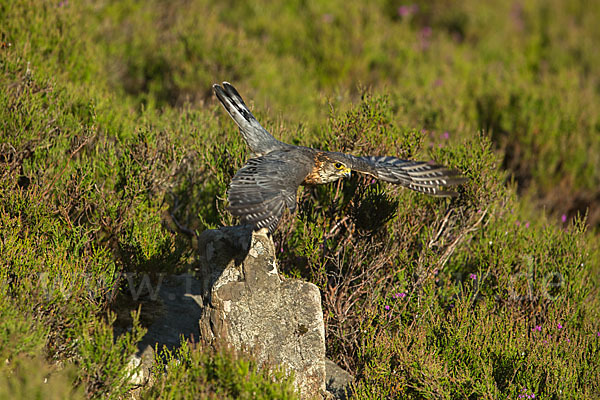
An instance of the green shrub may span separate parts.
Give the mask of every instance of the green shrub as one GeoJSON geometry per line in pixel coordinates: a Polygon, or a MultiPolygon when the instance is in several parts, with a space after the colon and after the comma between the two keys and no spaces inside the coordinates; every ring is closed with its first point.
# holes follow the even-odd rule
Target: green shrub
{"type": "Polygon", "coordinates": [[[85,398],[81,387],[76,386],[76,371],[73,366],[69,366],[60,370],[44,361],[39,359],[23,357],[19,357],[4,365],[0,370],[0,398],[7,399],[25,399],[72,400],[85,398]]]}
{"type": "Polygon", "coordinates": [[[158,378],[151,388],[141,394],[141,398],[162,399],[195,399],[199,398],[230,399],[297,399],[293,384],[293,376],[277,369],[263,367],[259,371],[257,362],[249,355],[238,354],[232,350],[221,349],[216,351],[208,351],[192,344],[182,341],[182,346],[175,351],[171,351],[165,348],[157,356],[158,370],[155,372],[158,378]]]}
{"type": "MultiPolygon", "coordinates": [[[[521,3],[464,1],[366,2],[231,2],[135,0],[90,2],[18,0],[0,3],[0,354],[7,363],[0,368],[0,397],[61,397],[116,398],[130,396],[127,363],[143,330],[141,325],[121,336],[120,322],[106,317],[108,308],[121,312],[127,291],[125,273],[175,273],[195,267],[194,233],[236,222],[226,211],[226,185],[249,156],[237,128],[213,98],[210,84],[227,79],[236,85],[257,117],[276,137],[292,143],[362,154],[385,154],[434,160],[461,170],[469,179],[456,199],[434,199],[357,176],[345,182],[300,191],[297,213],[285,217],[275,236],[284,273],[313,281],[322,289],[329,356],[356,375],[355,398],[495,397],[595,398],[600,395],[594,374],[598,369],[599,210],[600,158],[599,57],[594,45],[599,34],[599,9],[584,2],[529,0],[521,3]]],[[[278,373],[257,372],[254,362],[225,352],[212,353],[184,346],[154,363],[158,379],[142,391],[149,396],[173,398],[247,396],[254,390],[267,398],[292,396],[289,381],[278,373]]]]}

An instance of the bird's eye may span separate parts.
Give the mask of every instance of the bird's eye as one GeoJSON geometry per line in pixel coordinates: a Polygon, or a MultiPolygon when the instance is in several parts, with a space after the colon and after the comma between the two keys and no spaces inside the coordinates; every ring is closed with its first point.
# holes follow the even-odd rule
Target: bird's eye
{"type": "Polygon", "coordinates": [[[336,163],[335,164],[335,168],[337,169],[341,169],[345,166],[342,163],[338,162],[336,163]]]}

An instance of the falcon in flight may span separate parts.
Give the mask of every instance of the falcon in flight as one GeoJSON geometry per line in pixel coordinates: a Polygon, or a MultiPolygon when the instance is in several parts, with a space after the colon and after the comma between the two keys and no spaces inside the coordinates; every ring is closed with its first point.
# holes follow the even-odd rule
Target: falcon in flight
{"type": "Polygon", "coordinates": [[[325,184],[343,178],[351,176],[351,171],[362,173],[384,181],[400,185],[416,191],[435,196],[457,196],[456,192],[442,189],[441,186],[453,186],[463,183],[466,179],[457,171],[438,165],[418,161],[404,160],[389,156],[370,156],[358,157],[338,152],[324,151],[306,147],[287,144],[279,141],[262,127],[247,107],[237,90],[229,83],[223,82],[222,86],[214,83],[213,88],[218,99],[237,125],[252,153],[252,157],[234,176],[228,189],[229,210],[233,215],[239,217],[243,224],[252,225],[256,231],[265,227],[273,234],[286,207],[292,212],[295,210],[297,189],[301,185],[325,184]]]}

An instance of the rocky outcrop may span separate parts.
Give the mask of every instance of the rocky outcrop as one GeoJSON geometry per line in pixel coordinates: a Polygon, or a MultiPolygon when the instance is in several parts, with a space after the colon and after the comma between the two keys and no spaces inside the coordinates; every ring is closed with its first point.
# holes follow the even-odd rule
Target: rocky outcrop
{"type": "MultiPolygon", "coordinates": [[[[171,349],[178,346],[181,336],[210,345],[225,345],[249,352],[261,363],[281,366],[294,373],[295,384],[302,398],[345,398],[345,392],[353,377],[325,357],[325,334],[319,289],[314,284],[292,279],[282,279],[278,273],[274,246],[270,237],[242,227],[226,227],[218,230],[209,230],[202,233],[198,241],[200,262],[198,273],[193,276],[189,274],[165,277],[156,288],[152,295],[160,304],[161,311],[157,314],[140,345],[140,354],[132,361],[132,365],[144,364],[144,359],[152,359],[152,347],[165,345],[171,349]]],[[[141,384],[148,379],[148,367],[143,367],[136,379],[141,384]]]]}
{"type": "Polygon", "coordinates": [[[160,276],[154,286],[148,282],[149,291],[145,292],[138,300],[143,302],[142,312],[146,314],[146,319],[153,320],[146,333],[138,346],[138,353],[132,356],[129,363],[130,369],[134,372],[130,380],[133,385],[144,385],[150,377],[150,370],[155,357],[154,349],[166,347],[171,350],[180,346],[182,337],[186,340],[197,342],[200,336],[198,322],[202,315],[202,287],[200,281],[190,274],[179,274],[181,275],[160,276]]]}
{"type": "Polygon", "coordinates": [[[297,280],[282,280],[278,274],[273,241],[264,234],[253,232],[237,227],[203,232],[199,240],[201,274],[205,291],[204,306],[200,323],[200,338],[209,342],[224,341],[239,349],[247,349],[260,361],[281,365],[294,372],[295,383],[302,397],[311,398],[325,394],[325,334],[319,289],[313,284],[297,280]]]}
{"type": "Polygon", "coordinates": [[[327,358],[325,361],[326,373],[326,389],[335,399],[344,400],[348,398],[350,386],[354,379],[354,377],[349,373],[327,358]]]}

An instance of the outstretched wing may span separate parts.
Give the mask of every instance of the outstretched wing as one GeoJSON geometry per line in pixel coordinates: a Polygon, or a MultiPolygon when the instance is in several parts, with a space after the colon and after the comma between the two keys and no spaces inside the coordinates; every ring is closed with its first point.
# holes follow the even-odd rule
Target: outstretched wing
{"type": "Polygon", "coordinates": [[[275,229],[286,207],[293,211],[296,206],[296,195],[298,187],[308,173],[310,166],[306,163],[296,162],[294,151],[276,151],[263,156],[251,159],[237,172],[230,184],[228,194],[229,204],[228,208],[233,215],[240,217],[242,223],[252,225],[257,229],[266,227],[272,233],[275,229]]]}
{"type": "Polygon", "coordinates": [[[238,126],[247,144],[255,155],[262,155],[274,150],[284,148],[285,144],[277,140],[267,131],[263,128],[246,106],[242,98],[235,88],[227,82],[223,82],[223,86],[216,84],[213,85],[213,89],[217,97],[223,106],[238,126]]]}
{"type": "Polygon", "coordinates": [[[401,185],[413,190],[435,196],[457,196],[456,192],[443,189],[442,187],[454,186],[463,183],[467,180],[459,171],[447,168],[441,165],[418,161],[404,160],[389,156],[373,156],[357,157],[341,153],[336,153],[345,157],[350,168],[355,171],[371,175],[384,181],[401,185]]]}

